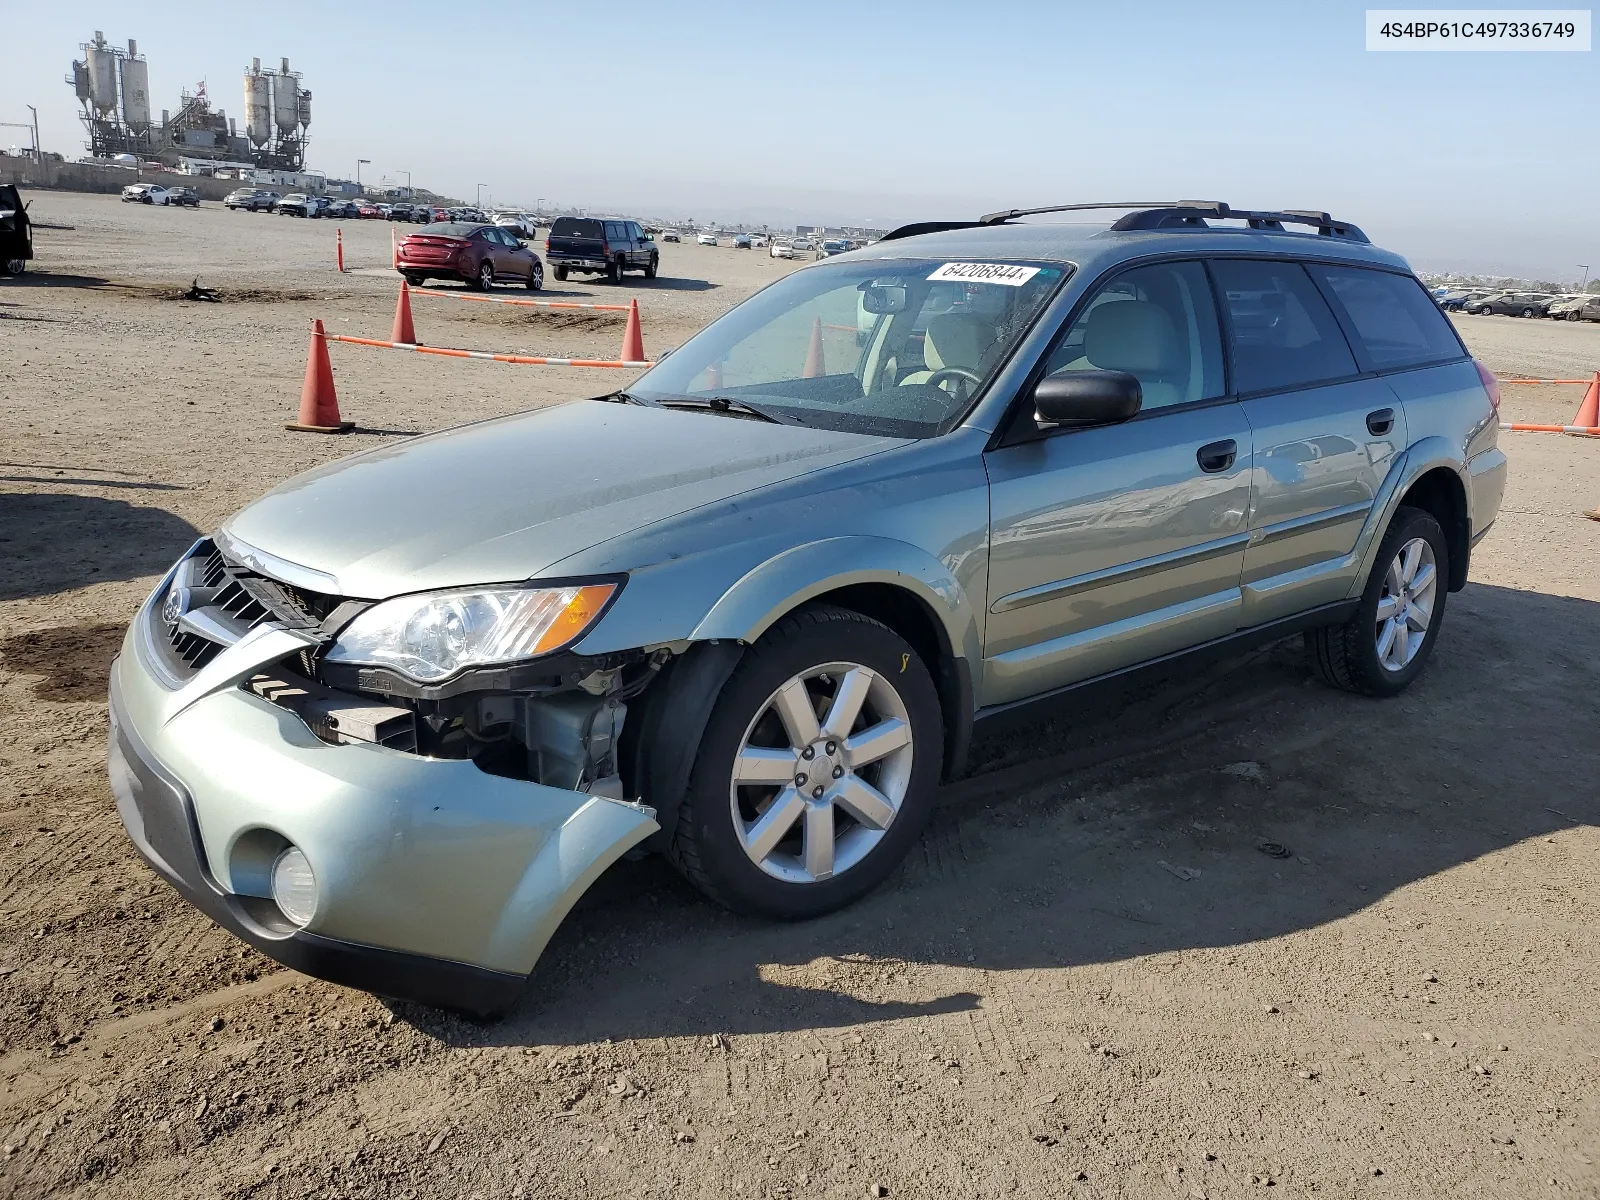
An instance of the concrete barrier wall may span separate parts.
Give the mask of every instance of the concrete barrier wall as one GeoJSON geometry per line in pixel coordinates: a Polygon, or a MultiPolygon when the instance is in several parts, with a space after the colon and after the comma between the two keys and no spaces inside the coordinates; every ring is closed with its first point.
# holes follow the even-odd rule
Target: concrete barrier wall
{"type": "Polygon", "coordinates": [[[62,190],[117,194],[130,183],[145,182],[193,188],[203,200],[219,201],[241,185],[239,181],[76,163],[46,161],[41,164],[25,158],[0,155],[0,183],[14,184],[23,189],[62,190]]]}

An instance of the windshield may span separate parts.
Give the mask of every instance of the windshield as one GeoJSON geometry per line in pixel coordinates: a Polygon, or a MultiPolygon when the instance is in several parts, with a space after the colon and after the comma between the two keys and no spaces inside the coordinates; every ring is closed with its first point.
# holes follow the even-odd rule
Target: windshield
{"type": "Polygon", "coordinates": [[[705,402],[716,396],[745,402],[782,420],[819,428],[907,437],[926,437],[941,432],[961,416],[1072,269],[1068,265],[1031,262],[944,262],[940,260],[882,260],[820,264],[800,270],[767,288],[706,328],[627,390],[648,403],[705,402]]]}

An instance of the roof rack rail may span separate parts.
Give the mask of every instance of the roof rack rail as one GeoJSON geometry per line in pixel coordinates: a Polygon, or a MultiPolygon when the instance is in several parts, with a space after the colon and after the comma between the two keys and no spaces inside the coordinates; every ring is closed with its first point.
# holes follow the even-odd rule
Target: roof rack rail
{"type": "Polygon", "coordinates": [[[1134,209],[1111,225],[1113,231],[1147,230],[1169,228],[1208,228],[1207,219],[1243,220],[1251,231],[1285,232],[1285,223],[1315,226],[1318,235],[1365,243],[1370,242],[1364,232],[1354,225],[1331,217],[1328,213],[1309,210],[1260,211],[1235,209],[1221,201],[1184,200],[1163,202],[1102,202],[1069,204],[1023,209],[1009,209],[986,214],[975,221],[923,221],[900,226],[884,236],[883,241],[952,230],[996,226],[1026,216],[1065,212],[1116,209],[1134,209]]]}

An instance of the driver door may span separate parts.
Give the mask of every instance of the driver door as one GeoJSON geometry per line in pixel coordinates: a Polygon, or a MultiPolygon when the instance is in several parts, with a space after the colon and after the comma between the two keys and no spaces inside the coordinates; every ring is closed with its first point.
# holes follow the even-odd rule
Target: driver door
{"type": "Polygon", "coordinates": [[[991,550],[981,704],[1005,704],[1168,654],[1233,632],[1240,626],[1242,570],[1251,487],[1252,433],[1241,406],[1225,396],[1222,346],[1217,315],[1204,268],[1198,262],[1168,262],[1128,270],[1103,285],[1061,334],[1043,366],[1044,375],[1088,369],[1128,371],[1140,379],[1144,397],[1139,415],[1120,424],[1086,428],[1043,428],[1026,412],[986,457],[991,499],[991,550]]]}

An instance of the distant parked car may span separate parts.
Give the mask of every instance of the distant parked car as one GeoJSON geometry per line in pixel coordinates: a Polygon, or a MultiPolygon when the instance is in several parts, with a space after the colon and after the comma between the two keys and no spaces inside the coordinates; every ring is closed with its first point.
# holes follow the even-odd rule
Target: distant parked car
{"type": "Polygon", "coordinates": [[[176,186],[168,189],[168,204],[195,207],[200,206],[200,197],[197,191],[187,186],[176,186]]]}
{"type": "Polygon", "coordinates": [[[277,206],[277,212],[281,215],[305,218],[320,217],[328,206],[327,202],[322,198],[302,193],[292,193],[283,197],[277,206]]]}
{"type": "Polygon", "coordinates": [[[1552,308],[1571,300],[1581,298],[1573,294],[1559,294],[1551,297],[1539,306],[1538,317],[1550,317],[1552,308]]]}
{"type": "Polygon", "coordinates": [[[715,247],[719,244],[717,236],[713,233],[705,232],[699,234],[696,240],[698,245],[715,247]]]}
{"type": "Polygon", "coordinates": [[[661,242],[681,243],[680,235],[677,231],[668,229],[664,231],[661,236],[661,242]]]}
{"type": "Polygon", "coordinates": [[[738,249],[752,249],[752,239],[750,235],[746,234],[739,234],[734,237],[732,244],[733,248],[738,249]]]}
{"type": "Polygon", "coordinates": [[[818,254],[819,258],[829,257],[847,252],[850,248],[848,244],[841,240],[827,240],[822,242],[818,254]]]}
{"type": "Polygon", "coordinates": [[[790,241],[773,241],[769,247],[769,255],[773,258],[793,259],[795,255],[794,249],[790,241]]]}
{"type": "Polygon", "coordinates": [[[796,251],[812,251],[814,248],[812,241],[808,238],[803,236],[799,236],[791,239],[791,246],[796,251]]]}
{"type": "Polygon", "coordinates": [[[398,247],[398,270],[412,286],[420,286],[432,278],[448,278],[464,280],[486,292],[498,281],[516,281],[535,291],[543,289],[544,268],[540,257],[509,232],[494,225],[447,222],[430,225],[400,240],[398,247]]]}
{"type": "Polygon", "coordinates": [[[1466,311],[1480,315],[1510,315],[1524,317],[1534,317],[1542,314],[1544,304],[1552,298],[1549,293],[1519,292],[1504,292],[1466,306],[1466,311]]]}
{"type": "Polygon", "coordinates": [[[1469,303],[1483,299],[1492,293],[1481,290],[1458,290],[1449,291],[1440,297],[1437,301],[1442,309],[1448,312],[1459,312],[1469,303]]]}
{"type": "Polygon", "coordinates": [[[377,219],[383,215],[380,210],[380,206],[369,202],[357,202],[355,216],[359,219],[377,219]]]}
{"type": "Polygon", "coordinates": [[[1600,321],[1600,295],[1581,295],[1562,299],[1548,307],[1546,315],[1557,320],[1579,321],[1584,320],[1600,321]]]}
{"type": "Polygon", "coordinates": [[[231,210],[245,209],[254,212],[271,210],[277,198],[277,194],[262,188],[242,187],[230,193],[223,201],[224,207],[231,210]]]}
{"type": "Polygon", "coordinates": [[[536,224],[525,214],[514,211],[501,211],[493,214],[493,224],[512,233],[519,238],[526,239],[532,238],[536,232],[536,224]]]}
{"type": "Polygon", "coordinates": [[[141,203],[152,205],[165,205],[169,203],[169,192],[165,187],[153,184],[140,183],[126,186],[122,189],[121,198],[123,202],[141,203]]]}

